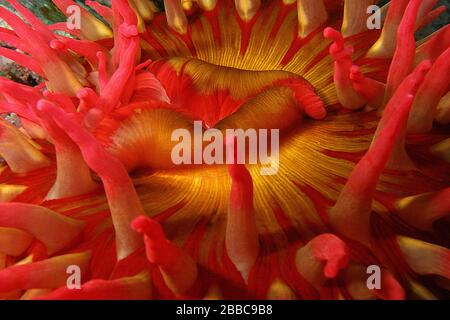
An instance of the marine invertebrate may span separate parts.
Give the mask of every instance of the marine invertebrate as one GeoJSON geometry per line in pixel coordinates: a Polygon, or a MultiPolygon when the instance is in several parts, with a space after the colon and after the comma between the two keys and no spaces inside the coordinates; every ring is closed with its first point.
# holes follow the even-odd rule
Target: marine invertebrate
{"type": "MultiPolygon", "coordinates": [[[[15,0],[9,1],[26,21],[2,7],[0,15],[12,28],[0,30],[0,39],[21,51],[0,48],[0,53],[42,76],[45,82],[35,88],[0,78],[1,110],[19,115],[20,127],[1,120],[0,153],[6,162],[0,174],[0,294],[5,298],[83,299],[94,298],[134,299],[163,298],[328,298],[371,299],[436,298],[444,295],[449,286],[448,214],[450,210],[450,175],[448,119],[450,32],[448,25],[417,46],[413,31],[443,11],[433,8],[437,1],[391,0],[382,31],[365,29],[367,7],[377,1],[292,0],[183,1],[165,0],[165,13],[157,13],[147,0],[112,0],[112,9],[89,1],[110,27],[83,8],[81,30],[69,30],[65,24],[45,25],[15,0]],[[177,167],[171,160],[172,131],[181,128],[191,131],[194,120],[201,120],[208,129],[280,129],[279,172],[272,176],[260,175],[260,165],[227,164],[177,167]],[[66,287],[67,267],[75,265],[80,268],[83,285],[78,291],[66,287]],[[371,291],[366,285],[368,265],[381,266],[381,288],[371,291]],[[74,36],[66,37],[52,31],[63,30],[74,36]]],[[[53,0],[64,13],[72,0],[53,0]]]]}

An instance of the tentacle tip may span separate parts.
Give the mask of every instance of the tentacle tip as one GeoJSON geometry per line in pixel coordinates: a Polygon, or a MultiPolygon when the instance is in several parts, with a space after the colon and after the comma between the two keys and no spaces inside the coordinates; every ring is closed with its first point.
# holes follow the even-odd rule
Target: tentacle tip
{"type": "Polygon", "coordinates": [[[138,36],[139,33],[138,28],[136,25],[131,25],[124,23],[120,26],[120,33],[125,37],[129,38],[133,37],[138,36]]]}
{"type": "Polygon", "coordinates": [[[324,105],[322,104],[317,104],[315,105],[310,107],[306,107],[305,110],[307,115],[311,117],[312,119],[317,120],[322,120],[326,118],[327,116],[327,111],[324,105]]]}
{"type": "Polygon", "coordinates": [[[360,67],[356,65],[352,65],[350,69],[350,75],[349,75],[352,80],[354,80],[358,78],[362,75],[361,72],[360,67]]]}
{"type": "Polygon", "coordinates": [[[344,269],[348,266],[349,260],[347,253],[343,253],[343,254],[338,256],[333,259],[328,261],[324,269],[324,274],[326,278],[331,279],[335,278],[338,274],[340,270],[344,269]]]}
{"type": "Polygon", "coordinates": [[[155,240],[161,239],[165,239],[165,237],[164,233],[160,224],[151,218],[146,216],[139,216],[132,221],[131,226],[136,232],[143,234],[155,240]]]}
{"type": "Polygon", "coordinates": [[[66,49],[66,46],[62,41],[54,39],[50,41],[50,47],[55,50],[62,51],[66,49]]]}
{"type": "Polygon", "coordinates": [[[134,230],[140,233],[144,233],[144,230],[148,227],[151,219],[145,216],[139,216],[132,221],[131,225],[133,229],[134,230]]]}
{"type": "Polygon", "coordinates": [[[319,260],[324,261],[326,264],[324,268],[324,273],[325,277],[331,279],[336,277],[340,270],[346,268],[349,262],[349,256],[348,249],[345,243],[339,238],[332,234],[324,234],[315,238],[312,243],[314,256],[319,260]]]}
{"type": "Polygon", "coordinates": [[[76,95],[78,99],[84,99],[88,97],[88,93],[86,89],[87,88],[82,88],[84,89],[80,89],[77,93],[76,95]]]}
{"type": "MultiPolygon", "coordinates": [[[[36,104],[36,108],[38,111],[45,112],[49,111],[53,107],[51,103],[48,101],[44,99],[40,99],[36,104]]],[[[49,93],[50,92],[47,92],[47,97],[49,93]]]]}
{"type": "Polygon", "coordinates": [[[432,68],[432,63],[429,59],[423,61],[419,64],[418,69],[421,72],[425,72],[432,68]]]}
{"type": "Polygon", "coordinates": [[[78,91],[76,95],[78,99],[87,99],[91,97],[97,97],[97,93],[91,88],[87,87],[84,87],[78,91]]]}
{"type": "Polygon", "coordinates": [[[324,274],[327,279],[332,279],[336,277],[340,270],[336,264],[334,263],[328,262],[324,269],[324,274]]]}
{"type": "Polygon", "coordinates": [[[340,34],[339,31],[336,30],[330,27],[328,27],[324,29],[323,34],[325,38],[329,39],[334,40],[338,38],[340,34]]]}

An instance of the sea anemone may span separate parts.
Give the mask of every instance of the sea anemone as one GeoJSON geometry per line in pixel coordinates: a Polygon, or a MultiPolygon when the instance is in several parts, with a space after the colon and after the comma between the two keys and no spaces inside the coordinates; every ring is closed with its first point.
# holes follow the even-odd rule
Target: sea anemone
{"type": "MultiPolygon", "coordinates": [[[[195,0],[164,0],[165,12],[146,0],[112,0],[112,7],[89,1],[80,10],[80,30],[65,23],[46,25],[17,0],[9,0],[14,12],[0,6],[0,17],[11,27],[0,29],[0,41],[9,45],[0,49],[0,54],[41,76],[42,82],[34,87],[0,78],[0,111],[7,116],[0,120],[0,154],[4,161],[0,171],[0,297],[7,299],[437,299],[446,297],[450,288],[450,219],[450,135],[450,29],[448,25],[416,44],[414,34],[446,9],[436,6],[437,0],[393,0],[379,11],[382,27],[368,30],[368,9],[377,0],[195,0]],[[180,127],[192,132],[194,121],[202,121],[205,129],[279,129],[281,137],[277,175],[261,175],[262,164],[175,165],[170,157],[175,144],[170,135],[180,127]],[[73,269],[82,277],[79,288],[68,285],[73,269]],[[368,278],[378,267],[380,284],[370,287],[368,278]]],[[[62,12],[71,14],[72,0],[52,0],[62,12]]]]}

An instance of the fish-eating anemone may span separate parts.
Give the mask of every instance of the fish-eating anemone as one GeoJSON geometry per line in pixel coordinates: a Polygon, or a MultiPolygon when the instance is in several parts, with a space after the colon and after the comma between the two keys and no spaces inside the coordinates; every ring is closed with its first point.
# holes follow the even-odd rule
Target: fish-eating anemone
{"type": "MultiPolygon", "coordinates": [[[[98,15],[81,7],[81,29],[68,28],[67,23],[44,24],[16,0],[8,0],[18,14],[0,7],[0,16],[11,28],[0,28],[0,41],[7,43],[0,54],[37,73],[44,81],[35,87],[0,78],[0,112],[17,114],[21,122],[0,121],[0,154],[4,161],[0,174],[0,297],[6,299],[243,299],[436,299],[448,296],[450,273],[449,229],[450,197],[450,98],[450,29],[448,25],[418,43],[413,34],[446,10],[434,0],[393,0],[382,9],[382,29],[367,30],[367,8],[377,0],[200,0],[194,1],[164,0],[165,13],[147,0],[112,0],[111,8],[92,1],[85,1],[98,15]],[[173,165],[171,132],[180,128],[192,130],[194,121],[202,121],[205,129],[280,129],[279,172],[274,175],[260,175],[261,164],[173,165]],[[79,266],[82,288],[73,291],[67,285],[69,266],[79,266]],[[379,266],[381,285],[374,289],[367,287],[368,267],[379,266]]],[[[68,0],[52,0],[63,13],[75,2],[68,0]]]]}

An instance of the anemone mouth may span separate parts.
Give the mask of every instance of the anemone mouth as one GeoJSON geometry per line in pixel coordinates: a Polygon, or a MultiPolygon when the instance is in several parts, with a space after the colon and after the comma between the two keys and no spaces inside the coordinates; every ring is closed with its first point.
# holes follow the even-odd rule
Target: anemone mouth
{"type": "MultiPolygon", "coordinates": [[[[94,133],[99,140],[131,170],[138,168],[166,169],[176,167],[171,158],[176,143],[172,134],[178,130],[186,130],[192,138],[189,154],[194,152],[192,142],[202,139],[205,130],[219,130],[225,137],[227,130],[280,130],[284,138],[299,126],[305,115],[320,121],[327,115],[323,103],[311,85],[301,77],[289,72],[276,70],[272,71],[250,71],[210,64],[196,59],[178,58],[156,61],[145,71],[141,73],[143,79],[153,73],[166,90],[168,103],[158,103],[146,101],[147,88],[136,89],[132,98],[132,103],[127,108],[104,119],[94,133]],[[194,122],[200,122],[201,132],[195,132],[194,122]]],[[[220,144],[225,145],[223,137],[220,144]]],[[[260,144],[257,138],[254,143],[260,144]]],[[[258,147],[255,152],[260,153],[258,147]]]]}
{"type": "MultiPolygon", "coordinates": [[[[405,298],[405,289],[414,297],[430,298],[441,294],[450,279],[448,236],[436,231],[448,227],[450,169],[442,153],[448,150],[448,129],[417,125],[417,110],[426,103],[435,108],[446,89],[443,69],[448,68],[448,51],[436,42],[448,43],[448,27],[416,50],[413,37],[414,27],[433,16],[428,2],[420,11],[421,1],[394,1],[383,32],[366,30],[366,11],[348,1],[298,1],[298,12],[293,1],[236,1],[236,8],[228,1],[218,3],[202,0],[184,12],[179,1],[166,1],[166,17],[160,13],[145,25],[144,14],[135,1],[114,0],[112,10],[96,5],[113,27],[114,48],[106,41],[87,41],[108,38],[109,28],[102,27],[79,31],[74,39],[56,36],[13,1],[30,26],[1,10],[17,34],[0,32],[0,36],[11,40],[26,39],[29,56],[7,53],[46,76],[48,92],[0,81],[6,93],[0,105],[19,111],[27,125],[20,129],[0,122],[0,129],[21,149],[1,150],[9,162],[0,173],[2,198],[15,202],[0,205],[0,292],[9,297],[24,297],[139,298],[219,297],[232,298],[405,298]],[[282,132],[278,173],[273,176],[260,175],[261,165],[174,166],[171,156],[173,131],[181,128],[191,132],[195,120],[202,120],[205,129],[279,128],[282,132]],[[75,264],[91,276],[78,294],[65,289],[65,266],[75,264]],[[381,265],[383,289],[366,291],[366,266],[381,265]],[[398,28],[397,51],[385,42],[393,41],[398,28]],[[81,65],[74,52],[86,57],[86,66],[81,65]],[[16,246],[5,246],[5,240],[16,239],[16,246]],[[35,43],[29,33],[40,31],[35,43]],[[356,23],[349,23],[349,14],[357,16],[356,23]],[[409,114],[415,125],[407,128],[409,114]],[[429,285],[425,275],[438,283],[429,285]],[[40,146],[29,139],[39,137],[40,146]],[[24,283],[21,272],[30,277],[24,283]],[[11,99],[11,92],[22,93],[11,99]],[[91,171],[99,178],[92,181],[91,171]]],[[[85,10],[82,17],[89,27],[100,23],[85,10]]],[[[55,0],[63,10],[71,1],[55,0]]]]}

